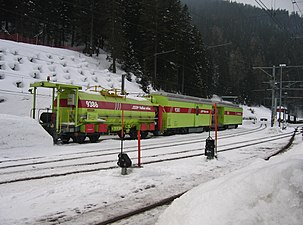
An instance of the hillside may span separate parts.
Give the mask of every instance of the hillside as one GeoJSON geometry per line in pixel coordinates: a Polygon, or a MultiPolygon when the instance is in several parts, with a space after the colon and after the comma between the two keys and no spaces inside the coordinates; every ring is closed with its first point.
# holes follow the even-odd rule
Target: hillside
{"type": "Polygon", "coordinates": [[[143,90],[147,92],[150,84],[156,89],[181,93],[193,96],[204,97],[211,95],[211,84],[212,68],[210,59],[206,53],[199,33],[192,23],[186,7],[179,0],[161,1],[153,1],[147,0],[111,1],[105,0],[93,1],[81,0],[74,2],[56,0],[50,1],[32,0],[30,1],[4,1],[0,8],[0,19],[3,27],[0,31],[0,38],[10,39],[14,37],[23,38],[45,45],[58,46],[66,46],[74,48],[82,47],[83,51],[92,54],[100,49],[106,50],[112,60],[112,69],[116,69],[116,63],[120,63],[126,72],[132,73],[140,78],[139,82],[143,90]]]}
{"type": "MultiPolygon", "coordinates": [[[[51,81],[63,83],[79,85],[85,90],[90,86],[101,86],[107,89],[121,89],[121,76],[124,72],[119,68],[116,74],[110,72],[108,69],[111,63],[106,59],[107,55],[104,51],[98,56],[89,57],[81,53],[69,50],[29,44],[0,40],[0,113],[26,116],[30,115],[30,111],[32,106],[32,96],[28,91],[30,83],[47,80],[48,75],[51,81]]],[[[50,107],[51,103],[50,90],[44,90],[39,93],[38,102],[38,108],[50,107]]],[[[142,91],[133,76],[132,82],[126,81],[126,91],[129,93],[140,93],[142,91]]]]}
{"type": "Polygon", "coordinates": [[[286,82],[291,81],[303,81],[302,75],[303,69],[303,59],[302,55],[303,47],[303,18],[298,14],[291,14],[287,11],[281,9],[273,10],[236,3],[235,1],[211,0],[182,0],[188,7],[194,23],[201,33],[204,42],[208,49],[208,54],[212,56],[213,60],[214,74],[213,78],[215,82],[214,92],[219,95],[238,95],[241,101],[259,103],[270,107],[271,103],[271,88],[268,82],[272,79],[261,70],[253,69],[253,67],[267,67],[266,72],[271,75],[272,71],[271,67],[276,65],[276,78],[279,79],[280,73],[279,64],[285,64],[290,67],[283,70],[283,82],[286,87],[290,85],[293,89],[288,89],[287,92],[286,106],[293,112],[297,112],[302,111],[303,100],[300,98],[302,90],[298,83],[295,85],[286,82]]]}

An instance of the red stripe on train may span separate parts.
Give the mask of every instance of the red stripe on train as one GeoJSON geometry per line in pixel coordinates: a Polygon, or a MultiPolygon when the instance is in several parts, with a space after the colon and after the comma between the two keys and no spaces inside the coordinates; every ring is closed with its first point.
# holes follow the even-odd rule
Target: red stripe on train
{"type": "MultiPolygon", "coordinates": [[[[164,106],[164,112],[167,113],[185,113],[196,114],[196,108],[188,108],[174,107],[170,107],[166,106],[165,108],[164,106]]],[[[199,114],[211,114],[212,112],[212,110],[208,109],[197,109],[199,110],[199,114]]]]}
{"type": "MultiPolygon", "coordinates": [[[[121,110],[132,111],[151,112],[155,112],[155,108],[152,106],[144,105],[130,104],[126,103],[108,102],[99,101],[87,100],[79,100],[78,105],[79,108],[105,109],[110,110],[121,110]]],[[[67,99],[61,99],[60,102],[60,107],[69,107],[69,105],[67,103],[67,99]]],[[[56,101],[54,102],[55,106],[57,105],[56,101]]]]}
{"type": "Polygon", "coordinates": [[[229,111],[225,111],[224,114],[227,115],[238,116],[242,116],[242,112],[235,112],[229,111]]]}

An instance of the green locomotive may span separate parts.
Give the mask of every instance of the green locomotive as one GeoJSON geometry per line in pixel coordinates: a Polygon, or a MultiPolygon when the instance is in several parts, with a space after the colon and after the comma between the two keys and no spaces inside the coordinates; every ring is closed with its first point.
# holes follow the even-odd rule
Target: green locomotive
{"type": "Polygon", "coordinates": [[[46,112],[41,114],[40,121],[43,127],[56,139],[60,138],[63,142],[67,142],[72,138],[75,142],[82,143],[87,136],[91,142],[96,142],[99,138],[101,134],[108,133],[116,133],[120,136],[128,134],[134,139],[137,134],[137,130],[141,129],[141,134],[143,137],[147,135],[149,131],[154,131],[155,127],[155,109],[152,103],[146,99],[132,99],[121,96],[116,93],[112,93],[104,90],[100,92],[84,92],[80,86],[55,83],[42,81],[34,83],[30,85],[34,90],[33,112],[33,117],[35,117],[36,99],[36,89],[40,87],[53,89],[53,101],[52,112],[46,112]],[[55,92],[57,95],[55,99],[55,92]]]}
{"type": "Polygon", "coordinates": [[[74,85],[54,83],[46,81],[32,83],[30,86],[33,90],[33,118],[35,118],[37,110],[36,108],[37,88],[49,88],[53,90],[52,99],[52,107],[51,112],[43,112],[40,116],[40,122],[45,129],[54,137],[54,142],[60,139],[63,143],[67,143],[72,138],[74,142],[83,143],[87,136],[91,142],[96,142],[102,134],[106,134],[115,133],[122,137],[127,133],[133,139],[137,138],[138,130],[140,130],[141,137],[145,138],[150,131],[156,135],[161,134],[169,134],[199,132],[208,129],[212,126],[213,114],[213,104],[217,102],[219,127],[226,127],[232,126],[236,127],[242,123],[242,109],[236,105],[213,101],[206,99],[162,92],[157,92],[153,93],[147,98],[131,98],[106,90],[97,91],[97,88],[92,92],[82,91],[82,87],[74,85]]]}

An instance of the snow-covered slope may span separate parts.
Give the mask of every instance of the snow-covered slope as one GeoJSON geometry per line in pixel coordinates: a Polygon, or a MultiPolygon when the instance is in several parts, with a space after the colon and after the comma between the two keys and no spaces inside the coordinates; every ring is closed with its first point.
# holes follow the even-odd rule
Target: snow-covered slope
{"type": "Polygon", "coordinates": [[[243,169],[201,185],[187,193],[179,199],[175,200],[171,206],[161,216],[157,224],[160,225],[179,225],[183,224],[194,225],[201,224],[214,225],[243,224],[251,225],[258,224],[276,225],[278,224],[301,225],[303,217],[303,209],[302,207],[303,197],[302,193],[303,189],[303,155],[301,150],[302,144],[294,146],[292,151],[272,159],[269,161],[257,160],[251,165],[243,169]]]}
{"type": "Polygon", "coordinates": [[[270,121],[271,111],[271,110],[263,106],[257,107],[251,107],[244,105],[242,106],[243,110],[243,118],[247,120],[252,119],[260,120],[258,119],[263,118],[264,118],[270,121]]]}
{"type": "MultiPolygon", "coordinates": [[[[121,86],[121,75],[125,72],[119,69],[116,74],[111,73],[108,69],[111,63],[107,58],[107,54],[103,52],[98,56],[89,57],[81,53],[69,50],[29,44],[14,42],[12,41],[0,40],[0,113],[12,114],[16,115],[29,116],[32,105],[32,97],[28,91],[30,83],[46,80],[49,75],[51,81],[63,83],[72,84],[83,86],[84,90],[90,86],[101,86],[108,89],[114,88],[119,89],[121,86]]],[[[38,97],[38,107],[44,108],[50,106],[50,90],[43,90],[38,97]]],[[[131,93],[136,92],[142,92],[133,76],[132,82],[126,81],[125,87],[127,92],[131,93]]]]}
{"type": "MultiPolygon", "coordinates": [[[[42,127],[38,122],[30,118],[11,115],[5,114],[0,114],[0,121],[2,129],[1,128],[0,143],[0,152],[4,150],[9,151],[13,151],[12,148],[20,147],[24,148],[25,147],[34,147],[32,146],[39,147],[49,147],[53,145],[53,141],[51,137],[42,127]]],[[[1,160],[1,155],[0,158],[1,160]]]]}

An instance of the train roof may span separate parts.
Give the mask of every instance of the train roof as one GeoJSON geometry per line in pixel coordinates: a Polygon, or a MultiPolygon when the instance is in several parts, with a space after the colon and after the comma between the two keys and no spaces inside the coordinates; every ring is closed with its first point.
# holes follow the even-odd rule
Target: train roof
{"type": "Polygon", "coordinates": [[[219,106],[231,107],[235,107],[240,108],[238,105],[230,102],[224,101],[213,100],[212,102],[217,104],[219,106]]]}
{"type": "Polygon", "coordinates": [[[168,100],[179,101],[185,102],[200,103],[206,103],[210,104],[213,102],[209,99],[200,98],[196,97],[190,96],[178,94],[169,93],[165,92],[155,92],[151,93],[151,96],[157,95],[164,96],[168,98],[168,100]]]}
{"type": "Polygon", "coordinates": [[[239,106],[230,102],[224,101],[215,100],[211,99],[202,98],[191,96],[184,95],[171,93],[165,92],[154,92],[150,94],[152,95],[151,96],[157,95],[164,96],[168,98],[168,100],[179,101],[185,102],[200,103],[213,104],[215,103],[219,105],[219,106],[232,107],[236,107],[238,108],[239,106]]]}
{"type": "Polygon", "coordinates": [[[83,88],[80,86],[69,84],[55,83],[47,81],[41,81],[39,82],[32,83],[31,82],[30,87],[43,87],[48,88],[65,89],[76,89],[80,90],[83,88]]]}

